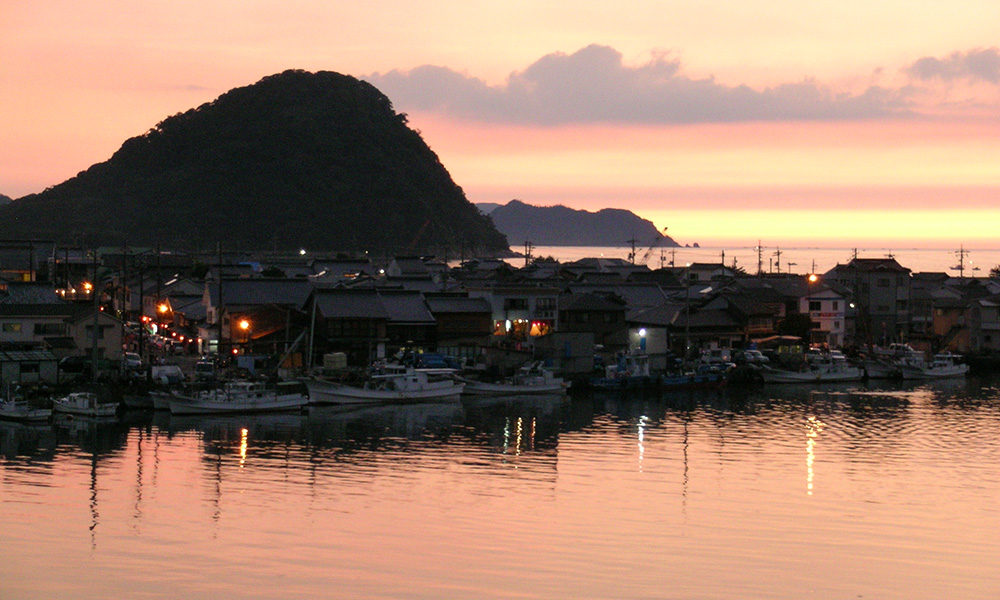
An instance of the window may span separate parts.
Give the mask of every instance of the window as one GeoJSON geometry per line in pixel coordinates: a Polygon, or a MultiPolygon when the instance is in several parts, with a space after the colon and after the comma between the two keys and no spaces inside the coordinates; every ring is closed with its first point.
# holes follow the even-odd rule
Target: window
{"type": "Polygon", "coordinates": [[[504,302],[504,309],[509,310],[526,310],[528,307],[528,300],[525,298],[507,298],[504,302]]]}
{"type": "Polygon", "coordinates": [[[819,312],[822,310],[821,305],[822,307],[821,301],[817,300],[809,300],[809,312],[819,312]]]}
{"type": "Polygon", "coordinates": [[[839,309],[839,301],[832,301],[832,311],[838,311],[839,309]]]}
{"type": "Polygon", "coordinates": [[[65,325],[61,323],[35,323],[33,329],[35,335],[65,335],[66,329],[65,325]]]}
{"type": "Polygon", "coordinates": [[[39,373],[39,363],[35,362],[26,362],[20,364],[20,374],[39,373]]]}
{"type": "Polygon", "coordinates": [[[889,287],[890,285],[890,279],[888,278],[878,278],[877,282],[877,286],[880,287],[889,287]]]}
{"type": "Polygon", "coordinates": [[[557,302],[555,298],[538,298],[536,301],[536,309],[541,311],[542,310],[556,310],[557,302]]]}
{"type": "Polygon", "coordinates": [[[840,328],[840,322],[838,321],[833,321],[832,324],[832,330],[839,330],[840,328]]]}
{"type": "Polygon", "coordinates": [[[14,333],[21,332],[22,328],[21,323],[3,323],[2,330],[5,333],[14,333]]]}

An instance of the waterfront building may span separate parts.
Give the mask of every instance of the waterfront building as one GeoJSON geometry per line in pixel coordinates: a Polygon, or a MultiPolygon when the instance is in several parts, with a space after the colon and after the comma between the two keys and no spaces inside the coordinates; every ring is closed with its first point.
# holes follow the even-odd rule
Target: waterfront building
{"type": "Polygon", "coordinates": [[[894,341],[902,341],[908,337],[911,323],[911,270],[900,265],[893,257],[880,258],[855,258],[845,265],[839,264],[822,276],[823,281],[837,284],[848,290],[857,310],[853,343],[860,345],[876,344],[885,346],[894,341]]]}

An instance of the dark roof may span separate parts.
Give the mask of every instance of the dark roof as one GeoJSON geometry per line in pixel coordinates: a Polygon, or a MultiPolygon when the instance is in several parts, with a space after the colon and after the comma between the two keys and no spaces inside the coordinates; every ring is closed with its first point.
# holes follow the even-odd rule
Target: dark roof
{"type": "Polygon", "coordinates": [[[81,310],[81,305],[63,302],[58,304],[0,304],[0,316],[35,317],[41,317],[48,316],[65,318],[70,316],[81,310]]]}
{"type": "Polygon", "coordinates": [[[61,304],[65,303],[58,296],[50,283],[22,282],[9,282],[0,287],[0,304],[61,304]]]}
{"type": "MultiPolygon", "coordinates": [[[[227,306],[251,306],[269,304],[300,307],[304,304],[312,289],[312,284],[308,280],[299,278],[292,279],[248,278],[246,279],[223,279],[222,284],[222,294],[223,304],[227,306]]],[[[207,284],[212,305],[218,305],[218,286],[215,282],[207,284]]]]}
{"type": "Polygon", "coordinates": [[[620,298],[608,294],[592,293],[569,293],[560,295],[558,300],[559,310],[576,311],[608,311],[623,312],[625,309],[624,301],[620,298]]]}
{"type": "Polygon", "coordinates": [[[854,270],[862,272],[890,272],[909,273],[910,269],[903,267],[893,258],[854,258],[846,265],[837,265],[830,271],[850,271],[854,270]]]}
{"type": "Polygon", "coordinates": [[[492,308],[490,304],[486,299],[481,297],[453,296],[426,296],[425,300],[432,314],[459,313],[483,313],[492,314],[492,308]]]}
{"type": "Polygon", "coordinates": [[[684,327],[686,320],[689,327],[700,328],[714,327],[717,328],[739,328],[739,323],[727,311],[721,310],[703,310],[692,312],[689,316],[682,311],[678,312],[673,324],[676,327],[684,327]]]}
{"type": "Polygon", "coordinates": [[[380,290],[378,292],[378,298],[387,311],[390,323],[405,323],[432,324],[436,321],[425,303],[423,295],[419,292],[404,290],[380,290]]]}
{"type": "Polygon", "coordinates": [[[315,290],[314,296],[318,312],[326,319],[379,319],[386,320],[390,317],[384,305],[379,300],[378,293],[373,289],[354,289],[340,288],[324,289],[320,288],[315,290]]]}
{"type": "Polygon", "coordinates": [[[599,292],[611,292],[623,298],[630,309],[658,306],[667,302],[667,296],[658,285],[650,283],[629,283],[607,284],[579,283],[573,283],[568,286],[570,292],[576,293],[599,292]]]}
{"type": "Polygon", "coordinates": [[[649,325],[657,325],[664,326],[672,324],[677,316],[683,309],[683,304],[664,304],[664,305],[636,310],[628,312],[626,317],[627,321],[634,324],[649,325]]]}
{"type": "Polygon", "coordinates": [[[43,348],[36,347],[28,349],[18,349],[7,347],[0,349],[0,363],[5,362],[53,362],[58,360],[52,352],[43,348]]]}

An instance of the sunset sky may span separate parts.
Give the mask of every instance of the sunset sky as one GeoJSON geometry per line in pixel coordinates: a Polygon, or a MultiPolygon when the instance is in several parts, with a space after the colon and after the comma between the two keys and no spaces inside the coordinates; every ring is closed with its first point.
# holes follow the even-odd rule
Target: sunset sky
{"type": "Polygon", "coordinates": [[[383,91],[420,132],[473,202],[505,202],[514,198],[536,205],[562,204],[581,209],[627,208],[653,221],[681,243],[722,244],[895,245],[1000,248],[1000,4],[994,0],[789,3],[785,2],[663,1],[520,2],[373,0],[368,2],[171,0],[134,3],[4,0],[0,20],[0,193],[16,198],[52,186],[111,156],[127,138],[142,134],[167,116],[198,106],[227,91],[289,68],[336,71],[365,79],[383,91]]]}

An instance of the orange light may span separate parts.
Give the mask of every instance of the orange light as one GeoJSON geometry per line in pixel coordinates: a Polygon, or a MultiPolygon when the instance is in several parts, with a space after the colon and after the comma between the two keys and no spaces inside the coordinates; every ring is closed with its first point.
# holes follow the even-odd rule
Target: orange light
{"type": "Polygon", "coordinates": [[[233,347],[232,352],[234,355],[238,354],[238,349],[234,348],[233,347]]]}
{"type": "Polygon", "coordinates": [[[160,303],[157,308],[160,313],[166,313],[168,309],[168,305],[164,303],[160,303]]]}
{"type": "Polygon", "coordinates": [[[239,322],[239,327],[245,331],[245,330],[249,329],[250,325],[249,321],[245,319],[244,319],[239,322]]]}

